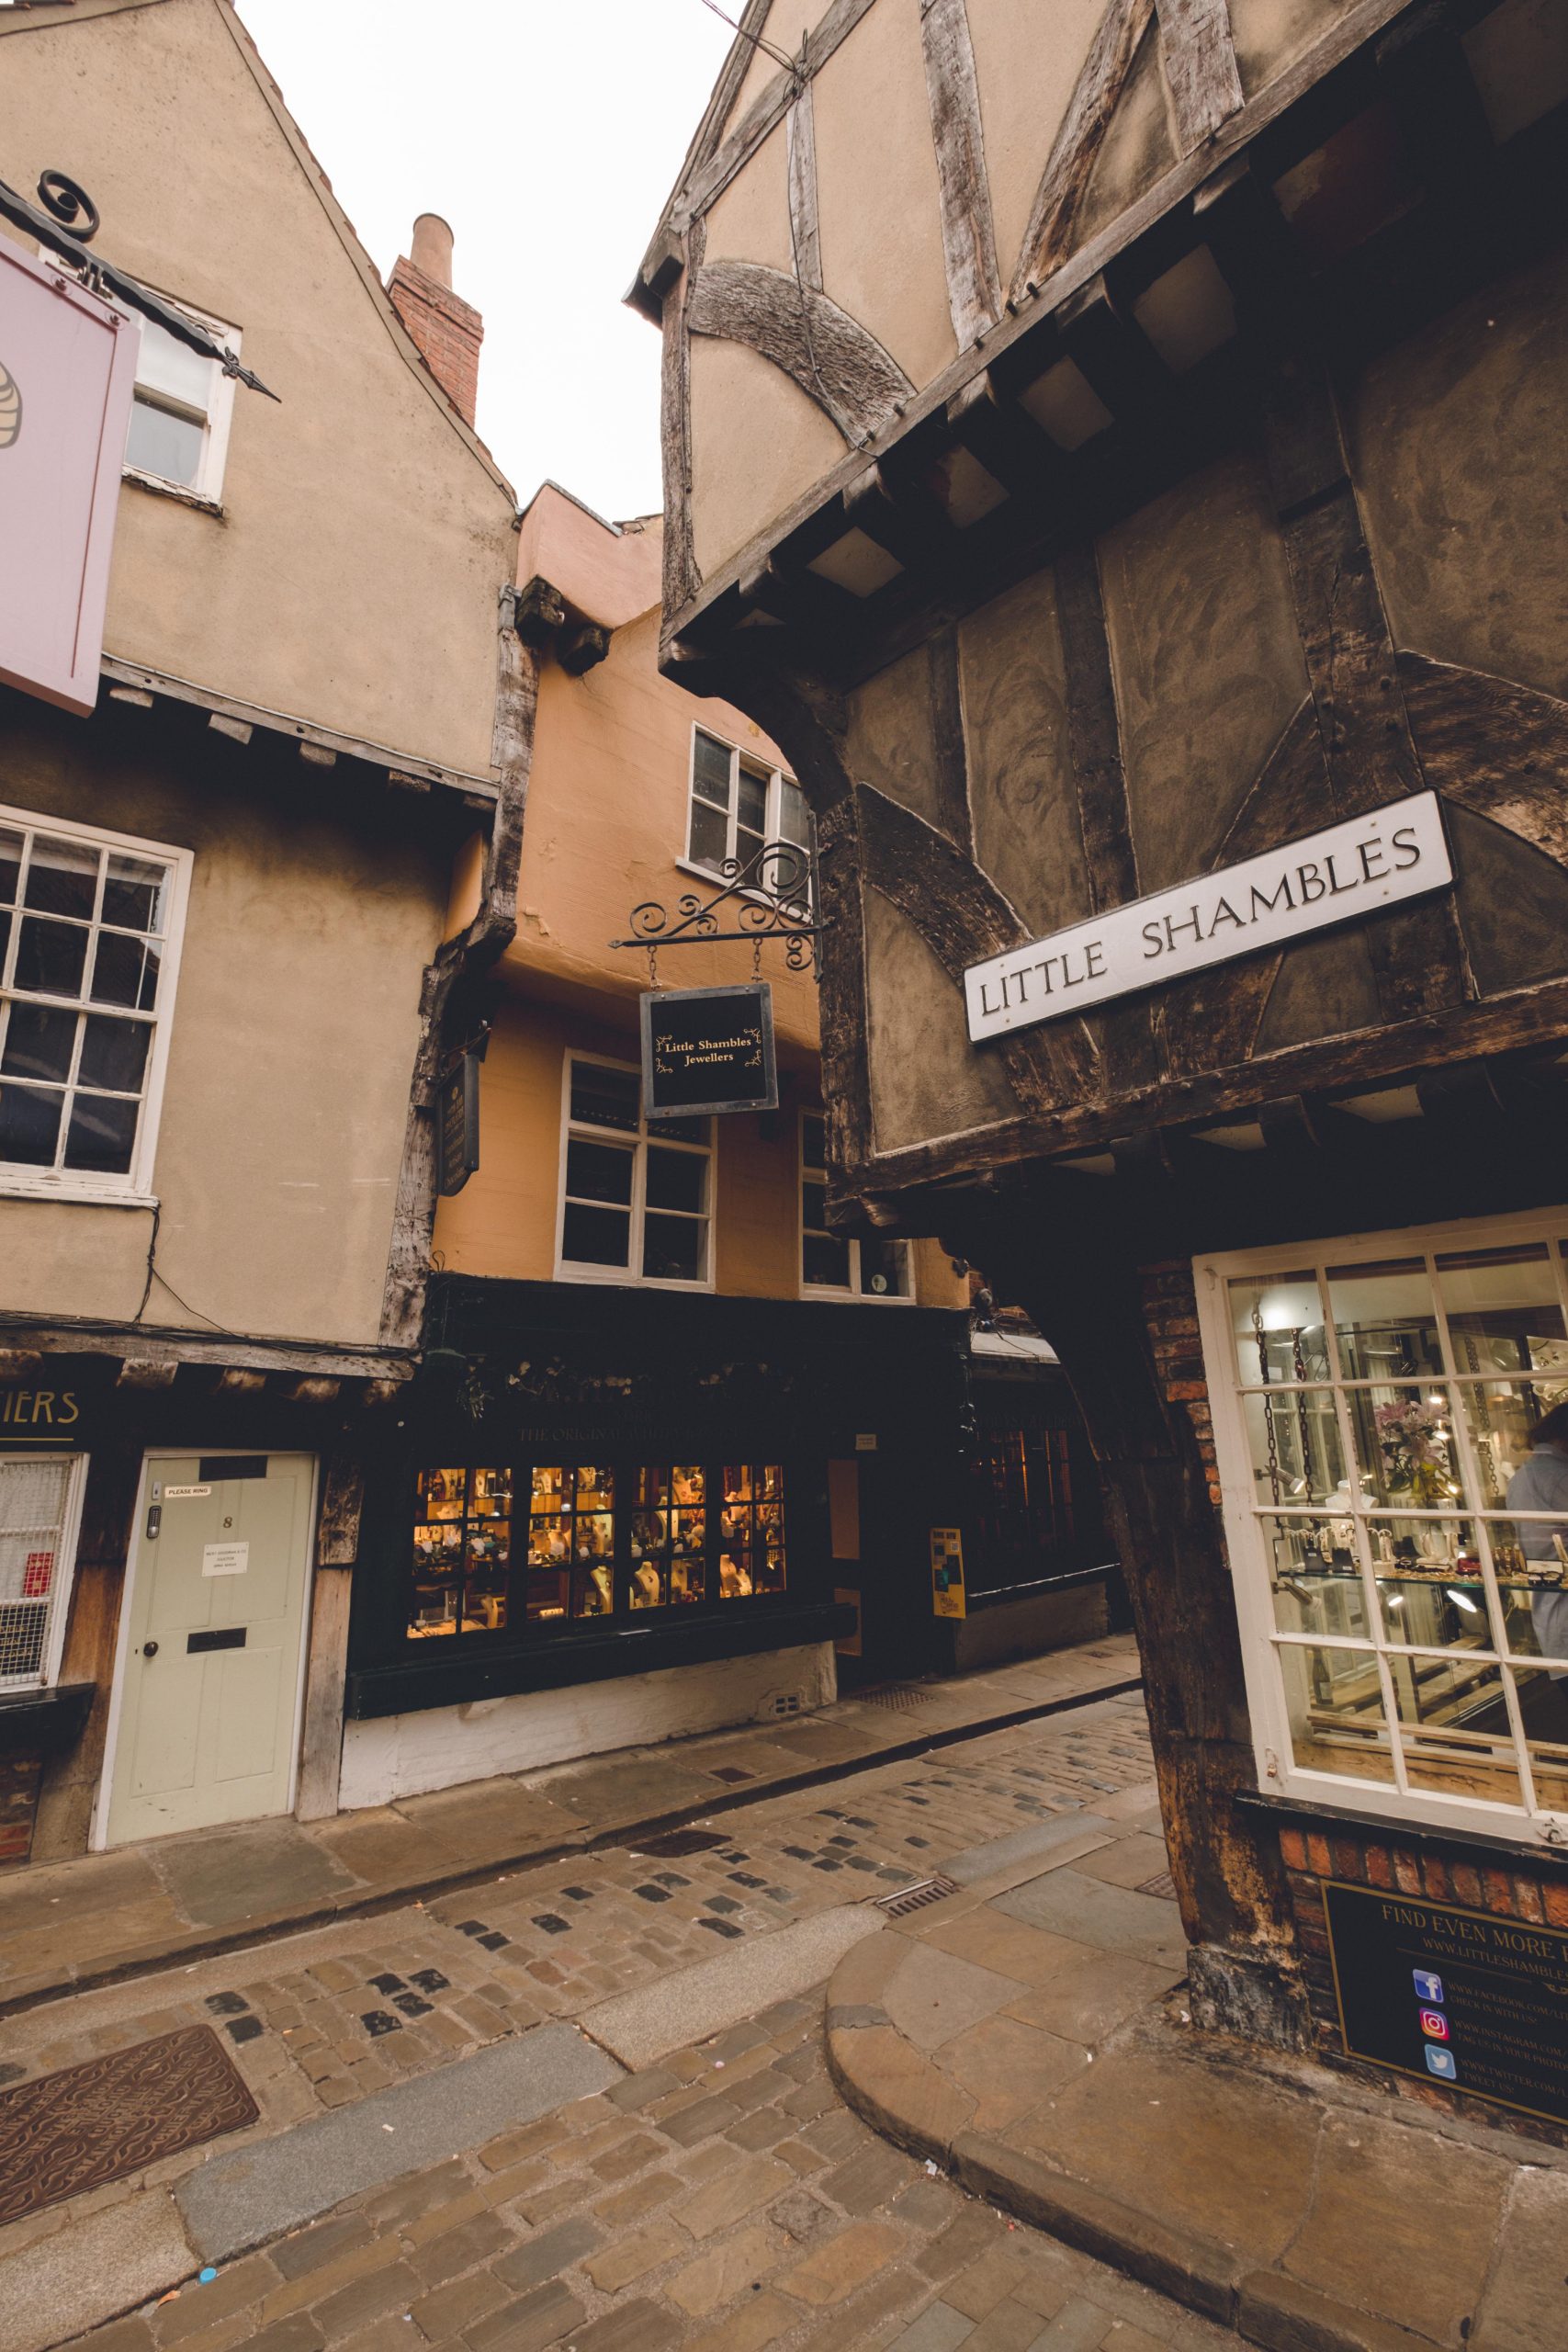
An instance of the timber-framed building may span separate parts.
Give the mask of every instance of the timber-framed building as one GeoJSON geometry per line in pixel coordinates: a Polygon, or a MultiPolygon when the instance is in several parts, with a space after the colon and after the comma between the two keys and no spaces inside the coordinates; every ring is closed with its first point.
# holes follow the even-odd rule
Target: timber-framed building
{"type": "Polygon", "coordinates": [[[850,1229],[936,1234],[1022,1298],[1067,1368],[1101,1465],[1142,1643],[1167,1830],[1203,2019],[1340,2053],[1325,1886],[1381,1887],[1542,1926],[1568,1922],[1568,1660],[1557,1622],[1568,1562],[1548,1515],[1520,1501],[1536,1424],[1568,1395],[1564,1057],[1568,1050],[1568,636],[1563,632],[1568,22],[1537,0],[753,0],[632,294],[664,331],[667,671],[752,713],[789,758],[817,809],[826,907],[824,1046],[837,1209],[850,1229]]]}

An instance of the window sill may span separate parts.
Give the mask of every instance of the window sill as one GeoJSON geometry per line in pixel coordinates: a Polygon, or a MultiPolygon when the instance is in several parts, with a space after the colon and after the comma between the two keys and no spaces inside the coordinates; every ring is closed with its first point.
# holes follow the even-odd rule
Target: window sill
{"type": "Polygon", "coordinates": [[[559,1282],[647,1290],[669,1290],[692,1295],[711,1295],[716,1286],[713,1281],[694,1282],[668,1278],[639,1276],[626,1269],[606,1268],[601,1269],[563,1262],[558,1265],[554,1279],[559,1282]]]}
{"type": "Polygon", "coordinates": [[[152,1212],[159,1207],[159,1196],[144,1192],[118,1190],[87,1184],[51,1183],[0,1170],[0,1198],[49,1202],[62,1204],[102,1206],[152,1212]]]}
{"type": "Polygon", "coordinates": [[[163,497],[219,519],[225,519],[225,510],[220,500],[130,467],[122,468],[122,481],[153,495],[163,497]]]}
{"type": "Polygon", "coordinates": [[[919,1304],[913,1296],[899,1294],[858,1292],[836,1287],[803,1285],[797,1293],[802,1301],[816,1303],[830,1303],[852,1306],[866,1306],[877,1307],[909,1307],[919,1304]]]}
{"type": "Polygon", "coordinates": [[[0,1754],[52,1755],[73,1746],[82,1735],[98,1686],[87,1682],[0,1692],[0,1754]]]}

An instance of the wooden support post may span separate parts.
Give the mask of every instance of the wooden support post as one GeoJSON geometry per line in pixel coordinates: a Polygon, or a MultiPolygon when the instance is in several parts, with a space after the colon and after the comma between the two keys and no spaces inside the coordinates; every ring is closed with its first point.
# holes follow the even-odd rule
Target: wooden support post
{"type": "Polygon", "coordinates": [[[353,1566],[356,1560],[365,1482],[364,1464],[356,1453],[340,1452],[330,1456],[324,1467],[318,1532],[296,1814],[301,1821],[332,1817],[338,1808],[353,1566]]]}

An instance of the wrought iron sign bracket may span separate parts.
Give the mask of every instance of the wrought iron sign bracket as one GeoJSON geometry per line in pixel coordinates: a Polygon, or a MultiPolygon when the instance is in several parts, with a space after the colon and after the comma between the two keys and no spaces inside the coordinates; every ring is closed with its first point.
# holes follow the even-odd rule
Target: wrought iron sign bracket
{"type": "Polygon", "coordinates": [[[825,927],[811,918],[818,903],[817,861],[809,851],[793,842],[767,842],[746,861],[729,857],[716,870],[716,894],[706,899],[694,890],[682,893],[672,909],[659,900],[644,901],[630,915],[631,936],[610,941],[611,949],[643,949],[649,956],[650,984],[657,988],[657,955],[664,947],[738,942],[753,945],[753,972],[760,975],[761,947],[770,940],[783,940],[789,971],[818,973],[816,944],[825,927]],[[721,910],[728,910],[736,927],[721,928],[721,910]]]}
{"type": "Polygon", "coordinates": [[[97,209],[85,190],[66,174],[51,168],[40,175],[37,190],[39,204],[34,205],[0,180],[0,216],[26,232],[78,273],[87,290],[120,303],[153,321],[175,339],[220,365],[221,371],[276,401],[281,399],[206,328],[137,279],[86,250],[101,223],[97,209]]]}

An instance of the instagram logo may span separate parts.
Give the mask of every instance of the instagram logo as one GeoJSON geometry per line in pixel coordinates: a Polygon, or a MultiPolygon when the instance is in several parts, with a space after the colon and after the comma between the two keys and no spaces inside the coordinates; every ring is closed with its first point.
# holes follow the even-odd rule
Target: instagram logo
{"type": "Polygon", "coordinates": [[[1424,2034],[1437,2041],[1445,2041],[1449,2039],[1450,2030],[1447,2018],[1442,2014],[1430,2010],[1422,2010],[1420,2019],[1421,2027],[1424,2034]]]}

